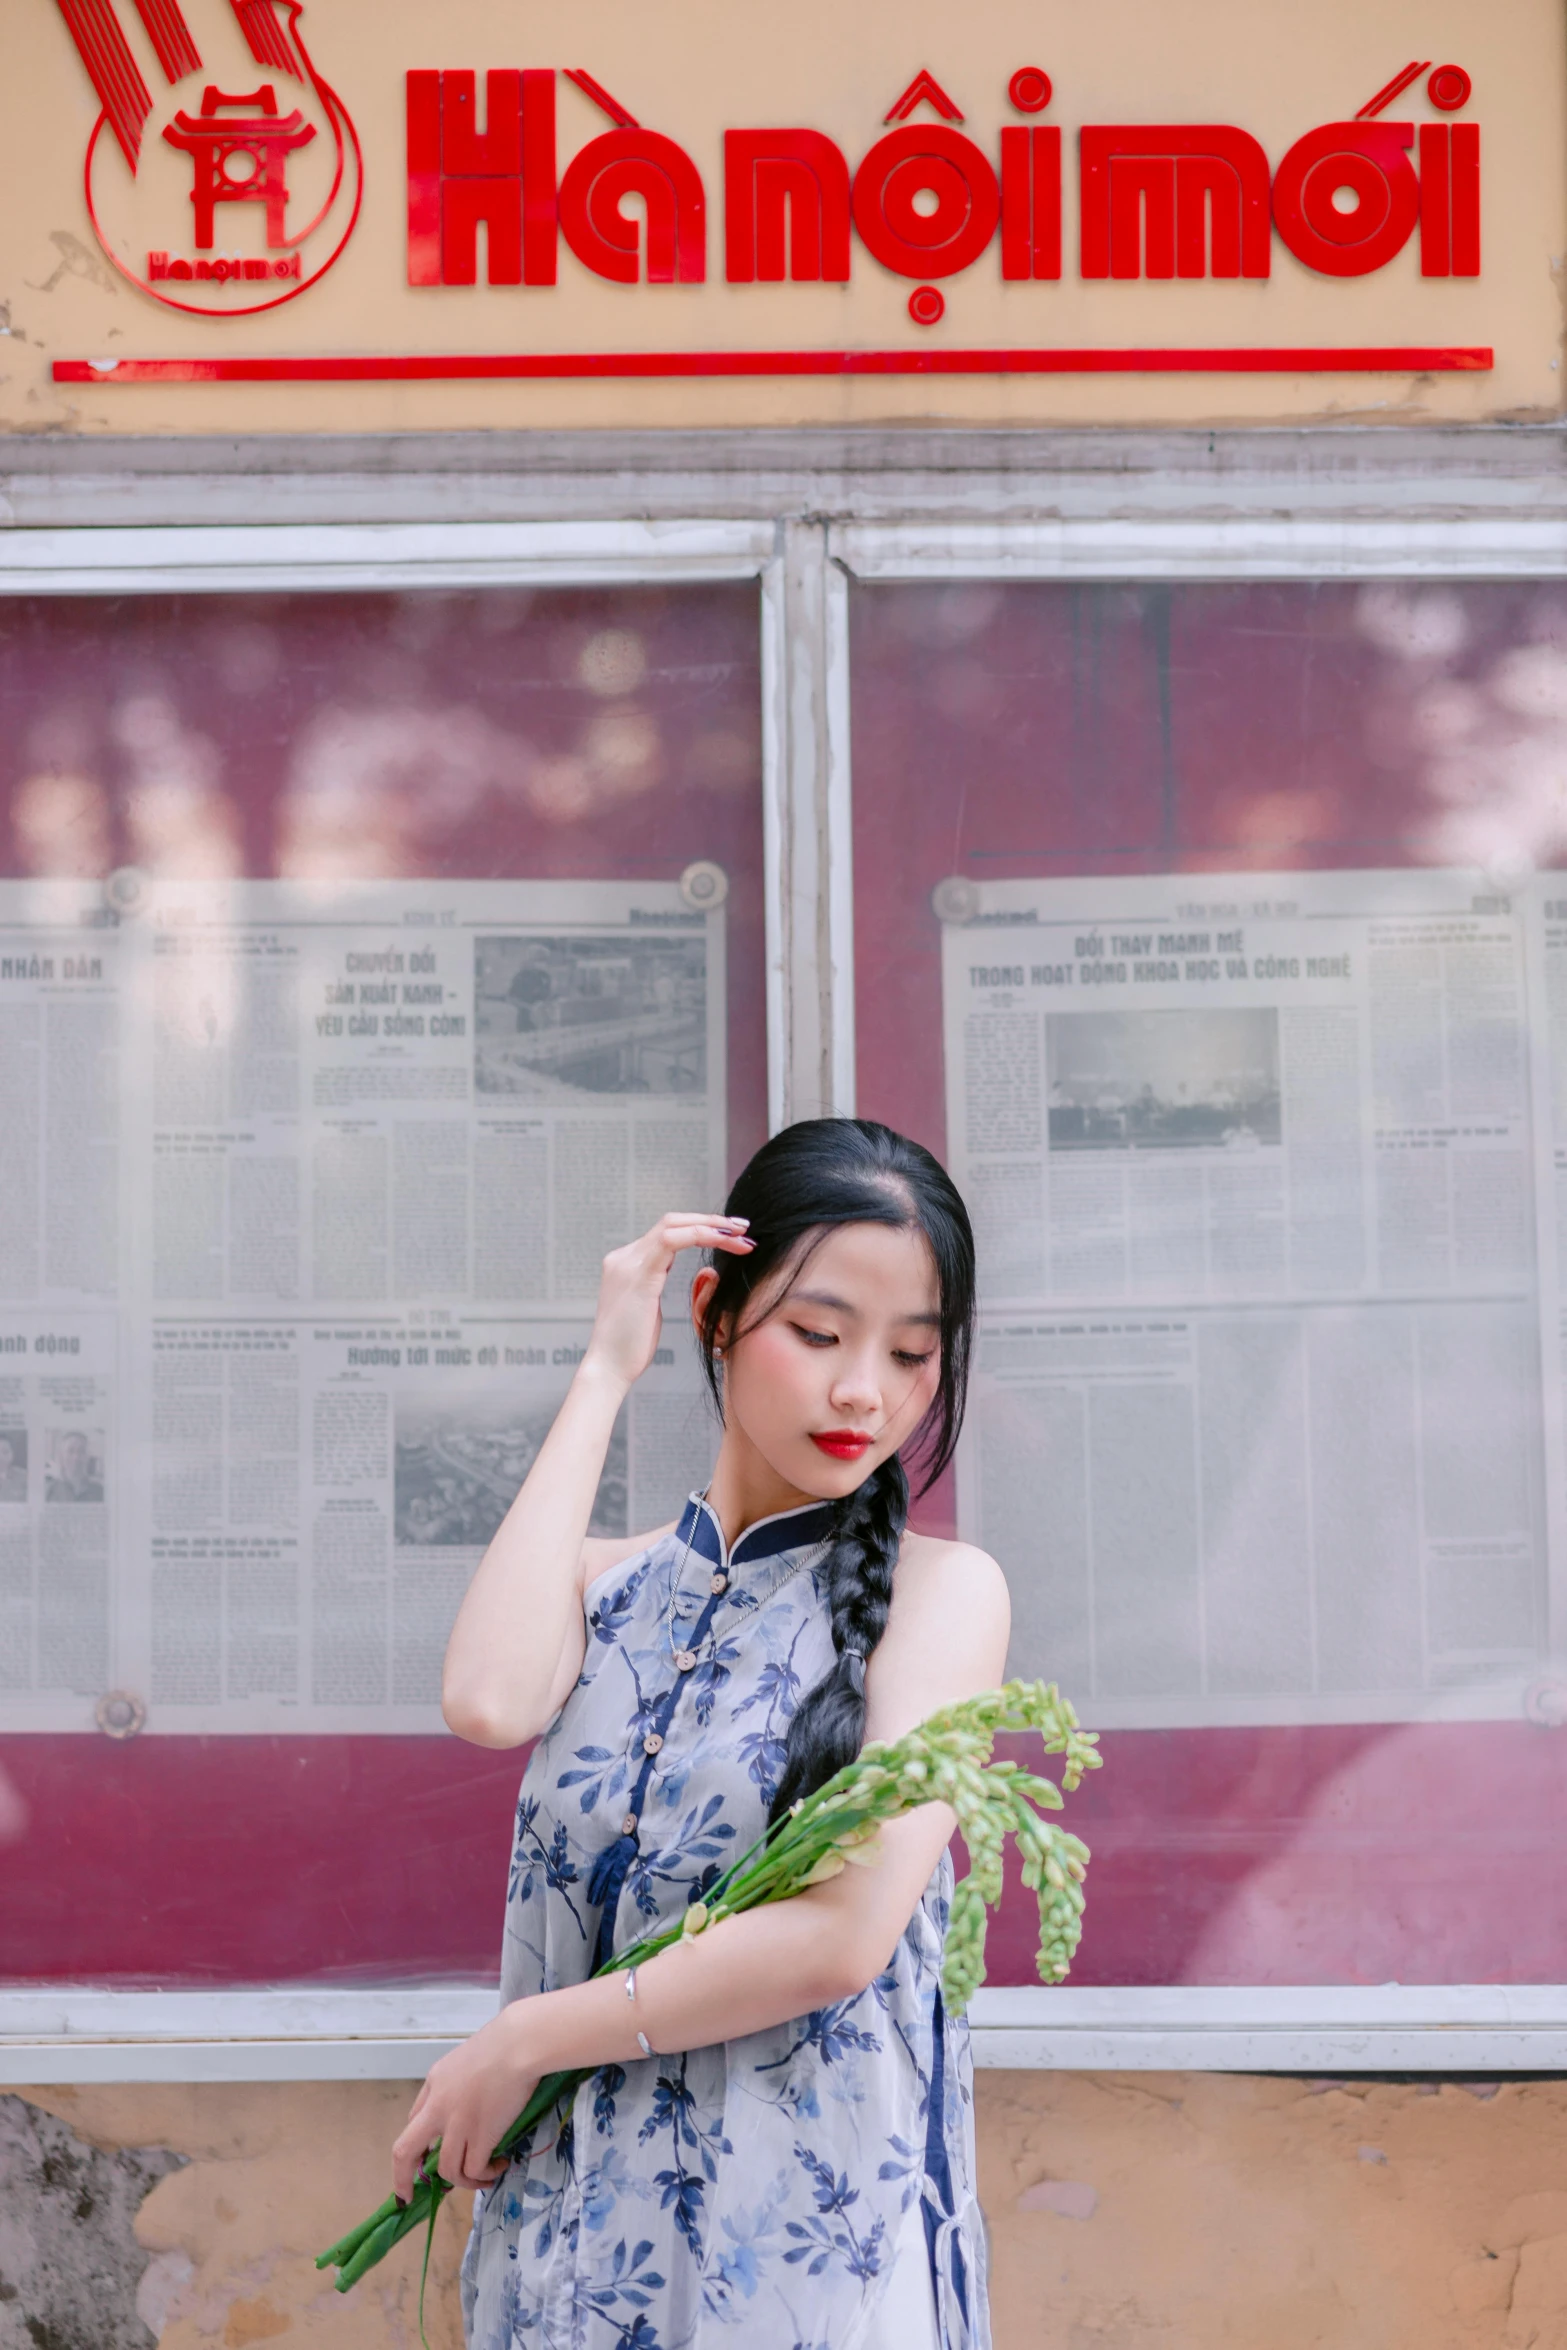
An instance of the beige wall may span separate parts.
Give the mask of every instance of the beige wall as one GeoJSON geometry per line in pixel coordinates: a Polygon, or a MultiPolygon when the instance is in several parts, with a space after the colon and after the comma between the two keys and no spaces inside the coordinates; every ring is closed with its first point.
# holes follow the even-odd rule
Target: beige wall
{"type": "MultiPolygon", "coordinates": [[[[116,276],[95,244],[83,201],[82,156],[97,106],[58,11],[40,3],[0,10],[0,326],[0,431],[333,431],[539,425],[861,422],[898,418],[999,423],[1545,417],[1561,411],[1566,82],[1560,0],[1341,0],[1306,13],[1276,0],[1132,0],[1042,15],[1028,0],[995,0],[982,12],[921,0],[846,9],[840,0],[800,0],[763,15],[719,0],[665,0],[656,9],[582,0],[567,20],[461,0],[308,0],[302,21],[321,71],[341,89],[365,144],[366,202],[361,224],[332,274],[270,316],[216,322],[171,314],[116,276]],[[1276,241],[1267,282],[1083,283],[1077,276],[1069,159],[1066,273],[1059,285],[1002,285],[995,250],[947,286],[947,319],[923,333],[907,319],[908,286],[856,250],[852,285],[726,286],[721,275],[720,131],[727,125],[801,122],[828,131],[857,160],[917,66],[929,65],[965,110],[968,130],[993,154],[1013,68],[1035,62],[1051,73],[1070,160],[1082,121],[1232,121],[1260,137],[1274,162],[1309,127],[1352,114],[1412,56],[1466,65],[1483,140],[1484,266],[1478,281],[1422,281],[1415,242],[1376,275],[1340,281],[1309,273],[1276,241]],[[404,281],[402,88],[409,66],[585,65],[647,123],[683,140],[709,189],[709,280],[704,286],[619,288],[592,277],[566,254],[556,289],[409,289],[404,281]],[[56,388],[48,378],[53,357],[910,345],[1493,344],[1495,373],[1421,376],[1085,376],[1042,379],[461,386],[56,388]]],[[[577,91],[561,83],[561,160],[607,124],[577,91]]],[[[1392,113],[1436,120],[1419,83],[1392,113]]],[[[228,86],[251,87],[257,69],[242,51],[228,86]]],[[[185,0],[199,29],[229,12],[185,0]]]]}
{"type": "MultiPolygon", "coordinates": [[[[1567,2343],[1567,2082],[1424,2087],[1203,2075],[1031,2075],[980,2075],[981,2185],[993,2235],[996,2350],[1422,2350],[1561,2350],[1567,2343]]],[[[402,2252],[345,2300],[327,2290],[310,2257],[385,2191],[386,2149],[412,2092],[382,2084],[20,2091],[100,2146],[164,2144],[192,2157],[143,2203],[137,2233],[155,2260],[140,2297],[165,2350],[242,2350],[275,2338],[289,2350],[416,2350],[417,2256],[402,2252]]],[[[453,2275],[462,2229],[449,2207],[432,2273],[427,2318],[431,2350],[460,2350],[453,2275]]]]}
{"type": "Polygon", "coordinates": [[[990,2075],[982,2079],[982,2188],[995,2250],[994,2320],[998,2350],[1371,2350],[1564,2350],[1567,2325],[1567,2084],[1391,2085],[1209,2075],[990,2075]]]}

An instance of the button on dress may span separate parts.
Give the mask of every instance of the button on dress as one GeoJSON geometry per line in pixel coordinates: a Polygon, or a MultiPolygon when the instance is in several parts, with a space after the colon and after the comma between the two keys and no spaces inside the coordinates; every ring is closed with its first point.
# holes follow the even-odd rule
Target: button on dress
{"type": "MultiPolygon", "coordinates": [[[[966,2026],[945,2012],[938,1977],[953,1872],[944,1854],[887,1970],[860,1996],[728,2043],[601,2069],[581,2086],[567,2115],[542,2123],[503,2177],[479,2197],[462,2275],[469,2350],[711,2350],[744,2337],[744,2350],[877,2350],[892,2312],[920,2307],[939,2350],[988,2350],[983,2234],[974,2188],[972,2069],[966,2026]]],[[[586,1590],[587,1654],[580,1680],[531,1756],[522,1782],[505,1914],[502,2001],[582,1981],[608,1956],[661,1925],[674,1923],[764,1828],[794,1708],[834,1661],[822,1572],[834,1513],[814,1504],[757,1523],[729,1549],[708,1504],[693,1496],[675,1529],[594,1581],[586,1590]]]]}

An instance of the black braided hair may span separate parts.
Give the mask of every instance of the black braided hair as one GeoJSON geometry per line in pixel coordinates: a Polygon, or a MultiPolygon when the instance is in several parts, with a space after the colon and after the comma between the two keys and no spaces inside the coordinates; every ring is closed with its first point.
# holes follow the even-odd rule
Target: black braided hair
{"type": "MultiPolygon", "coordinates": [[[[776,1135],[756,1153],[731,1189],[725,1212],[747,1217],[754,1248],[743,1256],[715,1252],[711,1261],[719,1279],[705,1302],[699,1335],[708,1383],[722,1413],[724,1395],[716,1358],[722,1333],[742,1334],[760,1318],[745,1311],[758,1290],[799,1271],[827,1230],[864,1221],[921,1233],[930,1248],[938,1279],[941,1372],[930,1413],[905,1448],[919,1460],[921,1493],[929,1488],[953,1456],[963,1415],[974,1314],[974,1244],[965,1205],[946,1171],[924,1147],[874,1121],[831,1118],[797,1122],[776,1135]]],[[[770,1816],[775,1819],[855,1757],[864,1739],[866,1665],[885,1629],[910,1501],[909,1477],[900,1456],[892,1455],[840,1505],[831,1552],[824,1564],[836,1663],[794,1711],[770,1816]]],[[[787,1277],[763,1312],[775,1310],[791,1283],[787,1277]]]]}
{"type": "Polygon", "coordinates": [[[892,1455],[842,1504],[833,1547],[824,1569],[837,1662],[798,1705],[790,1725],[782,1775],[769,1812],[774,1820],[856,1757],[863,1742],[866,1713],[865,1665],[885,1630],[891,1604],[894,1574],[909,1507],[909,1481],[898,1456],[892,1455]]]}

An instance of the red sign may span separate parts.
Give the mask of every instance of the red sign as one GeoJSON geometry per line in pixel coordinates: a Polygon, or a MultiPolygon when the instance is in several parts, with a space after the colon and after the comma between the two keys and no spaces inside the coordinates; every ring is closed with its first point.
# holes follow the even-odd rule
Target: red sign
{"type": "Polygon", "coordinates": [[[97,235],[115,266],[159,303],[207,317],[243,316],[294,299],[329,270],[347,243],[361,204],[359,144],[346,108],[317,72],[300,30],[301,0],[231,0],[212,11],[216,30],[200,50],[178,0],[57,0],[102,108],[88,141],[85,168],[88,209],[97,235]],[[161,77],[150,83],[131,38],[137,19],[161,77]]]}
{"type": "MultiPolygon", "coordinates": [[[[1307,130],[1272,167],[1261,143],[1246,130],[1225,123],[1085,125],[1078,130],[1079,274],[1085,279],[1268,278],[1275,234],[1304,266],[1331,277],[1363,276],[1390,263],[1418,231],[1423,276],[1477,276],[1480,268],[1479,126],[1438,120],[1415,124],[1382,120],[1380,111],[1426,70],[1429,60],[1399,75],[1354,117],[1307,130]]],[[[580,68],[567,75],[616,121],[558,171],[554,70],[497,70],[484,75],[483,129],[474,71],[412,71],[407,78],[408,279],[416,287],[476,283],[479,227],[485,228],[485,276],[491,285],[554,285],[560,237],[587,270],[621,283],[698,283],[706,276],[706,193],[695,160],[669,136],[646,128],[580,68]],[[621,210],[625,196],[641,199],[642,219],[621,210]]],[[[834,140],[807,126],[730,129],[723,134],[724,272],[729,282],[848,281],[854,238],[880,268],[913,281],[943,280],[973,268],[998,240],[1004,280],[1060,278],[1063,136],[1056,126],[1003,126],[995,154],[963,129],[960,109],[927,71],[890,108],[885,129],[854,168],[834,140]],[[908,120],[923,105],[938,119],[908,120]]],[[[1017,111],[1036,116],[1052,102],[1052,83],[1038,67],[1019,68],[1007,92],[1017,111]]],[[[1445,116],[1467,104],[1470,77],[1450,64],[1429,73],[1427,98],[1445,116]]],[[[916,322],[935,323],[943,303],[910,304],[916,322]]]]}
{"type": "MultiPolygon", "coordinates": [[[[907,83],[856,163],[820,128],[787,124],[725,129],[721,138],[722,270],[729,283],[845,283],[865,265],[911,283],[907,315],[923,331],[944,319],[956,280],[985,265],[1006,285],[1080,279],[1267,279],[1278,240],[1304,268],[1333,279],[1381,270],[1415,240],[1426,279],[1480,274],[1480,137],[1463,68],[1410,63],[1351,118],[1310,127],[1274,163],[1250,131],[1223,123],[1081,124],[1074,135],[1040,119],[1061,96],[1042,67],[1018,66],[1005,90],[1016,119],[980,134],[928,68],[907,83]],[[1387,121],[1386,108],[1421,80],[1430,119],[1387,121]],[[1063,245],[1063,188],[1076,169],[1077,251],[1063,245]]],[[[56,0],[102,105],[85,158],[92,224],[117,267],[160,303],[212,318],[246,315],[296,298],[330,269],[351,236],[361,203],[360,148],[346,108],[316,70],[301,33],[302,0],[212,0],[217,36],[200,52],[178,0],[56,0]]],[[[556,286],[562,246],[590,274],[623,285],[700,285],[710,269],[709,193],[696,160],[672,135],[647,126],[584,67],[561,70],[609,123],[567,157],[559,151],[556,68],[499,67],[480,76],[463,68],[406,75],[407,278],[411,286],[556,286]]],[[[1035,307],[1030,345],[971,349],[917,335],[900,349],[462,353],[350,357],[55,361],[57,382],[955,373],[1414,371],[1489,368],[1489,348],[1441,345],[1051,348],[1035,307]]]]}

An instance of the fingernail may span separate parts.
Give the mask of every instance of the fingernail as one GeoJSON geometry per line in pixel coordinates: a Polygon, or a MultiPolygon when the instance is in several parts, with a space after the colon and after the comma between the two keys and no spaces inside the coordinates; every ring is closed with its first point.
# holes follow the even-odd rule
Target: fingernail
{"type": "Polygon", "coordinates": [[[720,1220],[732,1228],[744,1230],[749,1224],[749,1219],[745,1217],[727,1216],[720,1220]]]}

